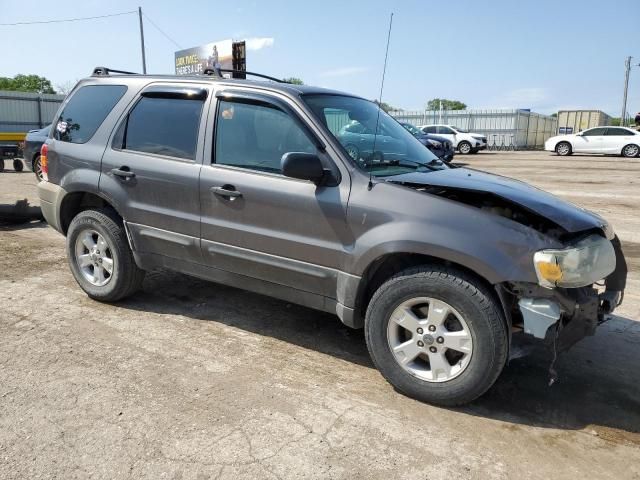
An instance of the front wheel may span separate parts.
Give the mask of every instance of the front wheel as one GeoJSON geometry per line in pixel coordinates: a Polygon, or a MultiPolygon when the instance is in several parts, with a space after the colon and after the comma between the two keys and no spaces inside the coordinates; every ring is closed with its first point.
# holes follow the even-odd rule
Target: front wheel
{"type": "Polygon", "coordinates": [[[629,144],[624,147],[622,151],[622,155],[625,157],[630,158],[634,158],[639,156],[640,152],[640,147],[637,145],[633,144],[629,144]]]}
{"type": "Polygon", "coordinates": [[[458,144],[458,149],[461,154],[470,154],[472,151],[472,147],[470,143],[466,141],[463,141],[458,144]]]}
{"type": "Polygon", "coordinates": [[[13,167],[16,172],[22,172],[24,168],[24,165],[22,161],[23,160],[15,159],[13,161],[13,167]]]}
{"type": "Polygon", "coordinates": [[[567,156],[572,154],[572,149],[571,145],[567,142],[561,142],[556,145],[556,146],[555,150],[558,156],[567,156]]]}
{"type": "Polygon", "coordinates": [[[132,294],[140,287],[144,276],[144,271],[138,268],[133,258],[122,222],[118,216],[111,209],[89,209],[81,212],[72,220],[67,235],[67,255],[71,271],[80,287],[93,299],[106,302],[115,302],[132,294]]]}
{"type": "Polygon", "coordinates": [[[374,363],[384,377],[398,390],[421,401],[448,406],[468,403],[483,394],[494,383],[506,363],[508,348],[508,333],[498,305],[489,290],[481,282],[461,271],[439,266],[424,266],[403,271],[386,282],[375,293],[368,307],[365,322],[365,335],[369,351],[374,363]]]}

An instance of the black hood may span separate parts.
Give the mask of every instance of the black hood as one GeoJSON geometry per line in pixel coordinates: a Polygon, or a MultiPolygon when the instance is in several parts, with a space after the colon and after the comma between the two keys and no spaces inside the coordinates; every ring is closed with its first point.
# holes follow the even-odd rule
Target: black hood
{"type": "Polygon", "coordinates": [[[574,233],[592,229],[599,229],[606,231],[607,222],[600,216],[528,184],[514,179],[465,168],[456,168],[425,172],[415,172],[389,177],[385,180],[394,183],[440,187],[446,187],[475,192],[485,192],[495,195],[546,218],[570,233],[574,233]]]}

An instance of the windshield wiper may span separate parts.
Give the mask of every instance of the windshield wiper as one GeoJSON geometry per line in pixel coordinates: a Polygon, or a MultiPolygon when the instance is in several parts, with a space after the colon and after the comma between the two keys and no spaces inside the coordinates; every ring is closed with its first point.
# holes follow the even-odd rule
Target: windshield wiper
{"type": "Polygon", "coordinates": [[[365,162],[365,167],[382,166],[410,166],[408,165],[402,165],[403,162],[409,162],[415,165],[425,167],[433,171],[437,170],[439,169],[433,168],[437,163],[442,164],[441,160],[436,158],[427,163],[420,162],[408,159],[398,160],[383,160],[375,163],[369,162],[365,162]]]}

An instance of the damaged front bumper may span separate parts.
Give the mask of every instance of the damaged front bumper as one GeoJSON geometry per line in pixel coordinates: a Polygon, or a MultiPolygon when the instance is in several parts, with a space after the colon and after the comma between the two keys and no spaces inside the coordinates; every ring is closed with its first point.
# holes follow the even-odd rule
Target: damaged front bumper
{"type": "Polygon", "coordinates": [[[604,279],[604,290],[598,290],[592,286],[576,288],[546,288],[536,284],[526,283],[511,283],[508,288],[512,303],[512,325],[521,327],[524,332],[553,344],[558,352],[565,351],[586,336],[594,335],[597,326],[606,320],[605,316],[613,312],[615,308],[621,304],[626,283],[627,267],[619,239],[615,236],[611,241],[614,248],[616,259],[616,269],[604,279]]]}

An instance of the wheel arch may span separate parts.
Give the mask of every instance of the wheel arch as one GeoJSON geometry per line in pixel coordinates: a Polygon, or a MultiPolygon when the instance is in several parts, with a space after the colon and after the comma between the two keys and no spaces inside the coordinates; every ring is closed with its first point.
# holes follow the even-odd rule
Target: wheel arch
{"type": "Polygon", "coordinates": [[[110,208],[122,219],[123,217],[113,205],[98,193],[80,190],[67,193],[61,201],[59,211],[60,225],[62,233],[66,235],[70,224],[74,217],[79,213],[90,208],[110,208]]]}
{"type": "Polygon", "coordinates": [[[440,257],[421,253],[406,252],[391,252],[383,254],[371,262],[367,266],[357,285],[354,302],[355,326],[364,326],[364,319],[367,307],[376,290],[391,277],[400,272],[409,268],[424,265],[435,265],[451,267],[462,272],[467,276],[472,278],[480,284],[484,285],[489,293],[494,299],[497,305],[504,306],[503,302],[495,287],[495,278],[491,279],[469,266],[440,257]]]}

